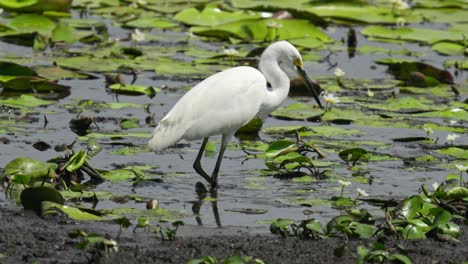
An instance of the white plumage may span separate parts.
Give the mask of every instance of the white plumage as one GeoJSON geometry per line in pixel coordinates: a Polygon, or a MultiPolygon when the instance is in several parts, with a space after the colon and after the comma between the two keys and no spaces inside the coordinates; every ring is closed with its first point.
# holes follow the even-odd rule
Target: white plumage
{"type": "Polygon", "coordinates": [[[182,139],[189,140],[204,139],[203,143],[194,165],[196,171],[216,188],[218,171],[227,144],[238,129],[256,116],[265,117],[282,103],[287,97],[289,90],[289,78],[281,68],[283,64],[298,72],[306,81],[319,105],[318,97],[302,67],[302,59],[296,48],[286,41],[281,41],[272,44],[263,52],[259,65],[260,70],[246,66],[235,67],[215,74],[202,81],[185,94],[159,123],[148,144],[151,149],[159,151],[175,144],[182,139]],[[222,135],[223,137],[217,162],[211,177],[206,174],[201,167],[200,160],[208,138],[214,135],[222,135]],[[267,82],[271,83],[271,88],[267,88],[267,82]]]}

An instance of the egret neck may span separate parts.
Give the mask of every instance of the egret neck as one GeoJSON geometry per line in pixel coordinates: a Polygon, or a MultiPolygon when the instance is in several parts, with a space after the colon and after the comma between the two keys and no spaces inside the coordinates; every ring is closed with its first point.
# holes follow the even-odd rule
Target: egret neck
{"type": "Polygon", "coordinates": [[[268,83],[271,85],[271,89],[266,90],[264,100],[261,111],[260,116],[269,114],[275,109],[282,104],[283,101],[287,98],[289,91],[290,81],[287,75],[279,65],[277,56],[271,52],[271,53],[267,50],[262,56],[259,65],[260,70],[263,74],[268,83]]]}

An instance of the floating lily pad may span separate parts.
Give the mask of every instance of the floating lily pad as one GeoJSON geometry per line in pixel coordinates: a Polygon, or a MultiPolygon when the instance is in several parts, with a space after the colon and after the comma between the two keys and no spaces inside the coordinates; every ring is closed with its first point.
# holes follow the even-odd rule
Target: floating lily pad
{"type": "Polygon", "coordinates": [[[402,97],[398,98],[388,98],[385,102],[375,103],[359,103],[363,106],[372,109],[389,111],[400,112],[409,112],[413,111],[417,112],[424,111],[429,111],[440,110],[445,109],[445,106],[439,106],[435,104],[431,101],[423,98],[407,97],[402,97]]]}
{"type": "Polygon", "coordinates": [[[463,55],[465,52],[465,47],[462,45],[457,43],[449,42],[439,42],[432,45],[432,49],[435,51],[445,55],[463,55]]]}
{"type": "Polygon", "coordinates": [[[333,40],[319,29],[307,21],[305,20],[284,20],[266,19],[264,20],[244,20],[237,22],[222,25],[214,27],[192,27],[191,31],[196,34],[206,36],[216,37],[224,39],[227,39],[231,37],[245,40],[256,41],[260,41],[280,39],[280,40],[285,39],[314,38],[326,43],[332,42],[333,40]]]}
{"type": "Polygon", "coordinates": [[[62,22],[57,24],[57,25],[52,32],[51,39],[52,42],[64,42],[70,44],[75,42],[78,40],[77,35],[74,28],[69,25],[65,23],[62,22]]]}
{"type": "Polygon", "coordinates": [[[468,151],[465,149],[454,147],[448,147],[450,148],[440,149],[442,150],[437,150],[437,152],[443,154],[457,158],[462,159],[468,159],[468,151]]]}
{"type": "Polygon", "coordinates": [[[50,105],[55,103],[55,101],[45,100],[40,99],[34,96],[24,94],[17,98],[0,99],[0,104],[1,104],[13,107],[21,107],[19,108],[26,107],[32,107],[45,106],[50,105]]]}
{"type": "Polygon", "coordinates": [[[60,193],[60,192],[53,188],[49,187],[45,187],[41,186],[42,187],[32,187],[24,189],[21,193],[21,202],[25,210],[33,210],[40,214],[42,207],[42,202],[46,201],[55,203],[60,205],[64,204],[64,199],[60,193]]]}
{"type": "Polygon", "coordinates": [[[397,39],[401,40],[416,41],[431,44],[441,41],[456,41],[460,42],[463,41],[463,32],[452,31],[431,29],[423,28],[408,28],[410,27],[395,28],[391,29],[386,27],[380,26],[369,26],[360,31],[363,35],[382,38],[397,39]]]}
{"type": "Polygon", "coordinates": [[[347,129],[339,127],[333,126],[318,126],[316,127],[308,127],[308,129],[299,133],[302,137],[317,136],[327,137],[348,136],[361,135],[365,134],[364,132],[357,129],[347,129]]]}
{"type": "Polygon", "coordinates": [[[14,18],[10,21],[9,26],[17,32],[26,33],[38,32],[39,34],[50,36],[55,27],[55,23],[47,17],[41,15],[35,14],[23,14],[14,18]]]}
{"type": "Polygon", "coordinates": [[[155,96],[156,93],[161,91],[161,89],[159,88],[154,87],[150,86],[150,87],[139,85],[123,84],[125,85],[119,84],[114,84],[107,87],[110,89],[114,92],[118,93],[127,94],[142,94],[147,95],[151,98],[155,96]]]}
{"type": "Polygon", "coordinates": [[[102,217],[85,211],[79,208],[63,205],[53,202],[45,201],[43,202],[42,203],[42,210],[41,210],[43,215],[47,214],[54,213],[57,211],[55,210],[60,210],[71,218],[75,220],[82,221],[99,221],[106,220],[102,217]]]}
{"type": "Polygon", "coordinates": [[[144,16],[146,17],[141,17],[137,19],[129,21],[130,22],[125,23],[125,26],[133,28],[153,28],[166,29],[171,28],[176,26],[178,25],[173,22],[165,17],[160,17],[150,16],[148,17],[144,16]]]}
{"type": "Polygon", "coordinates": [[[288,119],[303,120],[309,119],[316,118],[322,115],[325,111],[321,109],[313,107],[314,106],[309,104],[303,103],[294,103],[284,107],[280,107],[271,113],[272,116],[282,118],[288,119]]]}
{"type": "Polygon", "coordinates": [[[450,119],[455,120],[459,120],[468,121],[468,111],[465,110],[460,108],[455,108],[451,109],[447,109],[445,110],[428,112],[424,113],[414,114],[414,116],[419,117],[438,117],[450,119]]]}
{"type": "Polygon", "coordinates": [[[196,8],[191,8],[185,9],[175,15],[174,19],[188,25],[204,26],[208,26],[212,27],[237,21],[242,20],[249,19],[253,19],[260,18],[260,15],[254,12],[234,11],[236,12],[227,12],[219,9],[217,5],[208,5],[201,11],[196,8]]]}

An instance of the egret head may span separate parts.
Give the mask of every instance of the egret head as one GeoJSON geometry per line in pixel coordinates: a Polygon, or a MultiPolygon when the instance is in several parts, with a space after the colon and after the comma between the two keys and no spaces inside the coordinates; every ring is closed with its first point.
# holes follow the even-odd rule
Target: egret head
{"type": "Polygon", "coordinates": [[[285,67],[290,69],[298,74],[304,81],[307,87],[311,90],[312,94],[318,105],[322,108],[320,100],[318,96],[321,91],[321,89],[318,83],[309,79],[304,69],[303,61],[301,56],[299,52],[293,45],[286,41],[279,41],[272,44],[263,52],[261,60],[264,64],[259,66],[262,70],[262,66],[267,67],[273,63],[277,63],[281,67],[285,67]]]}

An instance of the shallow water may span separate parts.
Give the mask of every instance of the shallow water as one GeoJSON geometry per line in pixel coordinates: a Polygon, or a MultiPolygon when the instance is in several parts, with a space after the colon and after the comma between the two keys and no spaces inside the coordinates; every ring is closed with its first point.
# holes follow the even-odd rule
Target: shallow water
{"type": "MultiPolygon", "coordinates": [[[[263,158],[245,160],[246,154],[239,150],[227,150],[219,178],[220,184],[217,202],[206,201],[200,202],[195,190],[195,182],[204,180],[194,172],[192,165],[201,142],[196,141],[179,148],[172,148],[160,153],[139,153],[131,155],[114,155],[109,152],[118,149],[123,145],[110,145],[111,142],[129,143],[143,147],[148,139],[136,138],[124,138],[112,141],[107,139],[99,140],[105,149],[90,162],[95,168],[108,170],[125,165],[158,165],[150,174],[160,174],[164,182],[145,182],[133,187],[131,182],[104,182],[92,190],[110,192],[116,195],[135,195],[159,201],[161,207],[183,211],[192,216],[182,219],[186,224],[202,224],[213,228],[219,224],[226,226],[265,226],[259,221],[280,218],[302,219],[310,217],[325,220],[341,212],[327,205],[307,207],[287,202],[293,197],[328,199],[341,193],[337,183],[325,180],[309,183],[303,183],[272,177],[273,172],[266,176],[259,176],[259,170],[266,169],[263,158]],[[194,216],[193,206],[200,204],[200,218],[194,216]],[[236,211],[251,210],[265,210],[252,215],[236,211]]],[[[137,84],[169,87],[153,97],[117,95],[106,91],[104,77],[100,74],[92,74],[99,78],[91,80],[63,80],[59,83],[71,86],[71,94],[49,107],[37,109],[37,113],[32,115],[36,120],[28,124],[14,124],[15,133],[1,136],[11,140],[9,144],[0,144],[0,167],[4,167],[7,162],[19,156],[26,156],[44,161],[61,154],[53,150],[39,151],[33,148],[32,144],[38,141],[44,141],[53,146],[72,143],[78,137],[70,130],[68,122],[77,115],[67,110],[63,106],[73,103],[76,98],[108,102],[125,102],[151,105],[150,109],[158,121],[186,91],[185,87],[196,84],[197,80],[174,78],[163,78],[152,72],[143,72],[138,77],[137,84]],[[47,117],[48,123],[44,129],[44,113],[47,117]]],[[[269,117],[263,127],[295,125],[320,126],[327,125],[364,131],[365,135],[328,138],[306,138],[314,141],[319,148],[329,141],[343,139],[347,141],[371,140],[389,144],[388,148],[374,150],[379,153],[398,157],[398,160],[371,162],[362,166],[370,170],[366,177],[373,177],[372,185],[355,183],[343,193],[348,196],[355,197],[355,188],[361,188],[374,197],[399,197],[417,193],[421,184],[430,185],[444,180],[446,175],[455,171],[444,168],[448,160],[415,168],[404,165],[402,158],[433,154],[434,150],[424,149],[417,143],[393,143],[392,138],[424,136],[422,129],[415,128],[372,127],[353,125],[342,125],[282,120],[269,117]]],[[[387,66],[374,64],[375,59],[389,57],[382,54],[357,55],[349,59],[344,43],[343,49],[330,56],[330,63],[335,63],[346,72],[346,78],[357,79],[394,79],[386,72],[387,66]]],[[[125,117],[137,117],[141,124],[145,124],[146,113],[143,108],[125,108],[121,110],[102,109],[98,112],[83,112],[84,116],[104,118],[97,126],[91,125],[93,132],[119,131],[118,121],[125,117]]],[[[405,48],[425,54],[424,61],[439,68],[448,57],[438,55],[429,48],[412,43],[401,45],[370,42],[358,32],[358,47],[365,44],[395,49],[405,48]]],[[[332,78],[334,69],[329,64],[305,61],[305,67],[311,77],[332,78]]],[[[328,152],[325,161],[333,161],[340,165],[331,167],[334,173],[349,179],[352,173],[336,153],[328,152]]],[[[183,37],[185,33],[153,31],[153,34],[168,36],[165,40],[154,45],[176,45],[183,49],[189,45],[171,40],[177,37],[183,37]]],[[[96,209],[124,207],[145,208],[145,203],[128,202],[124,205],[110,200],[102,200],[97,204],[96,209]]],[[[0,42],[1,54],[32,54],[30,49],[0,42]]],[[[332,27],[326,32],[337,41],[346,37],[347,27],[332,27]]],[[[461,102],[467,99],[466,88],[467,71],[460,71],[454,82],[463,85],[461,102]]],[[[222,43],[205,43],[193,38],[188,44],[216,50],[222,49],[222,43]]],[[[203,164],[208,172],[214,166],[216,155],[204,157],[203,164]]],[[[440,139],[439,144],[445,144],[446,131],[436,131],[431,137],[440,139]]],[[[442,118],[418,118],[426,122],[447,124],[442,118]]],[[[270,142],[279,137],[260,133],[260,139],[265,142],[270,142]]],[[[79,139],[73,148],[85,150],[87,142],[79,139]]],[[[130,130],[151,133],[154,128],[144,125],[140,128],[130,130]]],[[[124,30],[109,25],[111,34],[123,34],[124,30]]],[[[458,145],[468,145],[466,134],[457,140],[458,145]]],[[[306,98],[289,98],[283,105],[288,105],[306,98]]],[[[3,110],[0,118],[5,119],[9,114],[3,110]]],[[[131,82],[131,76],[124,75],[127,82],[131,82]]],[[[220,137],[215,137],[211,139],[219,143],[220,137]]],[[[371,210],[376,209],[371,206],[364,206],[371,210]]],[[[324,57],[328,52],[320,51],[324,57]]],[[[239,143],[236,138],[232,144],[239,143]]],[[[307,98],[310,104],[315,103],[307,98]]]]}

